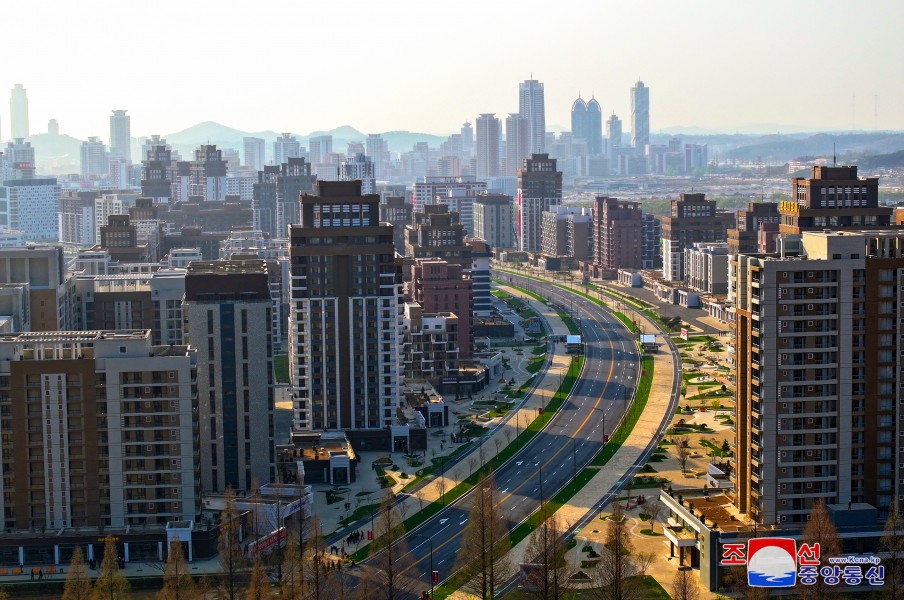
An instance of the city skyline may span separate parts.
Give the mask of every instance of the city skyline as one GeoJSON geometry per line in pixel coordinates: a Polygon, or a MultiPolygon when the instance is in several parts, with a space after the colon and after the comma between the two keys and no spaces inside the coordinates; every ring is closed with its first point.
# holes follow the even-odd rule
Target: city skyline
{"type": "MultiPolygon", "coordinates": [[[[132,7],[124,20],[109,1],[72,5],[49,2],[7,7],[9,23],[27,24],[38,13],[46,16],[40,29],[13,26],[7,34],[12,47],[29,48],[29,59],[6,66],[0,80],[4,96],[18,82],[28,90],[31,133],[44,132],[51,117],[60,122],[61,132],[83,139],[93,135],[106,139],[110,109],[128,109],[136,136],[173,132],[210,119],[246,131],[292,131],[301,133],[348,124],[366,132],[405,130],[447,135],[482,113],[506,114],[518,110],[517,83],[530,78],[544,83],[548,129],[568,128],[570,107],[577,96],[597,98],[605,115],[614,112],[627,124],[630,116],[630,87],[640,78],[651,88],[651,133],[673,127],[752,132],[805,130],[904,129],[904,112],[899,108],[904,82],[889,70],[893,57],[904,54],[904,44],[893,30],[904,14],[904,7],[875,1],[858,4],[857,15],[863,37],[833,53],[821,31],[837,29],[836,18],[851,8],[838,2],[765,3],[755,9],[712,2],[678,5],[664,2],[641,16],[627,6],[562,4],[544,11],[544,38],[517,36],[518,28],[498,28],[519,6],[505,1],[488,7],[465,1],[454,11],[402,1],[390,7],[357,3],[342,11],[316,6],[280,6],[281,23],[308,23],[302,35],[272,36],[275,3],[263,3],[237,17],[206,1],[177,6],[183,19],[169,19],[176,3],[132,7]],[[221,57],[221,69],[176,73],[131,67],[142,52],[130,20],[155,36],[172,57],[180,56],[182,40],[197,39],[194,23],[205,22],[205,30],[223,32],[204,41],[221,57]],[[375,31],[405,31],[405,35],[382,36],[372,52],[385,57],[368,63],[395,67],[359,69],[353,77],[332,66],[353,60],[365,39],[375,31]],[[116,77],[89,78],[82,69],[68,68],[106,48],[125,50],[106,54],[104,65],[116,77]],[[431,36],[437,23],[484,44],[457,44],[453,54],[431,36]],[[288,82],[275,65],[305,48],[304,77],[288,82]],[[230,44],[257,37],[270,39],[265,53],[232,53],[230,44]],[[43,42],[97,29],[104,35],[84,36],[62,56],[53,44],[43,42]],[[841,92],[827,94],[823,86],[802,84],[814,70],[841,92]],[[618,23],[599,36],[597,23],[618,23]],[[362,109],[361,90],[369,90],[367,110],[362,109]],[[466,85],[468,93],[449,93],[466,85]]],[[[10,138],[10,115],[5,106],[0,114],[0,138],[10,138]]]]}

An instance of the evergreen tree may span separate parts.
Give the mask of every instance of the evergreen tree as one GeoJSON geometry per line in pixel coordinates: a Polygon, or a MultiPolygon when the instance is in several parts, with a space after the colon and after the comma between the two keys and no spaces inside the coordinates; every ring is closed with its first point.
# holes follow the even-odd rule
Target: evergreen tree
{"type": "Polygon", "coordinates": [[[119,568],[119,558],[116,543],[108,537],[104,549],[104,554],[99,575],[94,585],[92,600],[118,600],[127,598],[130,590],[130,584],[119,568]]]}
{"type": "Polygon", "coordinates": [[[92,593],[92,588],[91,577],[81,549],[80,547],[76,547],[73,552],[63,591],[62,600],[89,600],[92,593]]]}

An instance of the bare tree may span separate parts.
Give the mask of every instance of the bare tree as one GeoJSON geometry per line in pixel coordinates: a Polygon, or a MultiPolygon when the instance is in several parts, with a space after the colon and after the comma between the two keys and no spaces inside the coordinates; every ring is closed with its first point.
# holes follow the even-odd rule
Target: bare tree
{"type": "Polygon", "coordinates": [[[612,505],[613,511],[608,521],[605,541],[598,564],[594,569],[594,597],[600,600],[627,600],[637,598],[639,590],[635,579],[631,579],[636,573],[636,567],[633,561],[633,547],[622,505],[617,501],[612,505]]]}
{"type": "Polygon", "coordinates": [[[639,552],[634,555],[633,559],[637,570],[638,577],[642,580],[645,578],[649,569],[656,561],[657,556],[655,552],[639,552]]]}
{"type": "Polygon", "coordinates": [[[700,595],[698,586],[694,580],[693,570],[687,569],[679,568],[674,577],[671,587],[671,595],[674,600],[698,600],[700,595]]]}
{"type": "Polygon", "coordinates": [[[496,588],[509,579],[514,573],[512,566],[506,555],[510,547],[510,542],[504,516],[499,505],[499,493],[493,475],[489,474],[481,478],[472,495],[468,521],[462,537],[462,543],[456,557],[458,567],[468,575],[469,581],[465,584],[464,589],[484,599],[494,599],[496,588]]]}
{"type": "Polygon", "coordinates": [[[279,596],[280,600],[302,600],[303,596],[303,569],[301,555],[300,544],[297,535],[293,532],[288,537],[282,561],[280,582],[279,587],[279,596]]]}
{"type": "Polygon", "coordinates": [[[94,585],[93,600],[116,600],[128,598],[130,590],[130,584],[119,568],[119,558],[116,544],[112,538],[108,537],[104,547],[104,556],[101,564],[100,573],[94,585]]]}
{"type": "Polygon", "coordinates": [[[448,483],[448,481],[444,475],[442,475],[436,480],[437,489],[441,500],[441,504],[444,505],[445,503],[445,498],[444,498],[448,483]]]}
{"type": "Polygon", "coordinates": [[[403,518],[394,504],[394,496],[389,492],[383,497],[378,518],[375,523],[374,546],[375,553],[371,562],[374,569],[373,586],[370,590],[373,598],[381,600],[397,600],[405,596],[408,591],[409,581],[402,575],[410,563],[410,556],[404,536],[403,518]]]}
{"type": "Polygon", "coordinates": [[[175,540],[169,546],[163,580],[163,587],[156,597],[157,600],[193,600],[197,598],[203,598],[206,592],[202,587],[196,584],[184,556],[182,545],[181,541],[175,540]]]}
{"type": "Polygon", "coordinates": [[[477,457],[472,456],[468,459],[469,473],[469,474],[473,474],[475,471],[479,462],[477,457]]]}
{"type": "Polygon", "coordinates": [[[217,544],[220,566],[220,582],[216,591],[216,597],[220,600],[238,600],[240,596],[241,585],[239,580],[242,571],[245,566],[245,558],[240,543],[241,523],[235,504],[235,496],[232,488],[227,488],[225,496],[225,507],[220,516],[220,530],[217,544]]]}
{"type": "Polygon", "coordinates": [[[259,553],[255,558],[250,576],[248,590],[244,600],[266,600],[271,594],[270,585],[259,553]]]}
{"type": "MultiPolygon", "coordinates": [[[[841,547],[840,538],[823,499],[817,499],[810,514],[810,520],[802,532],[801,543],[810,545],[819,544],[820,550],[820,567],[828,565],[828,558],[841,555],[841,547]]],[[[820,576],[813,585],[804,585],[798,582],[800,596],[804,600],[815,600],[824,598],[830,595],[836,595],[835,586],[829,586],[820,576]]]]}
{"type": "Polygon", "coordinates": [[[81,548],[77,546],[74,550],[71,559],[62,597],[62,600],[88,600],[91,595],[92,591],[91,577],[86,564],[84,558],[81,548]]]}
{"type": "Polygon", "coordinates": [[[335,574],[332,568],[333,560],[329,553],[319,520],[312,516],[309,520],[308,533],[308,540],[305,546],[305,552],[302,558],[302,597],[311,600],[332,600],[339,595],[335,592],[337,585],[335,574]]]}
{"type": "Polygon", "coordinates": [[[681,467],[682,472],[686,471],[687,464],[692,452],[689,444],[689,440],[687,436],[680,436],[671,440],[675,443],[675,453],[681,467]]]}
{"type": "Polygon", "coordinates": [[[650,501],[644,508],[645,512],[650,516],[650,524],[651,532],[655,532],[655,526],[657,522],[663,511],[663,506],[659,503],[655,501],[650,501]]]}
{"type": "Polygon", "coordinates": [[[565,594],[564,583],[567,576],[564,572],[565,562],[564,558],[565,548],[562,536],[564,529],[559,517],[556,513],[547,514],[545,506],[541,511],[541,515],[545,517],[530,536],[524,558],[533,566],[524,584],[524,591],[527,596],[543,600],[560,600],[565,594]]]}
{"type": "Polygon", "coordinates": [[[885,523],[884,534],[879,545],[889,556],[885,561],[887,575],[885,579],[885,596],[892,600],[898,600],[904,597],[904,587],[902,587],[902,576],[904,576],[904,533],[902,533],[904,522],[900,514],[898,501],[894,500],[889,510],[889,515],[885,523]]]}

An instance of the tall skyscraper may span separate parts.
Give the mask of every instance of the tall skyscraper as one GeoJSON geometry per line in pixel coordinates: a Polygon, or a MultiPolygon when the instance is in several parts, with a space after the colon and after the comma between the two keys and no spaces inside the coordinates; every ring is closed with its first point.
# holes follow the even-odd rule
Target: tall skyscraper
{"type": "Polygon", "coordinates": [[[586,103],[579,97],[573,104],[571,114],[572,132],[573,138],[585,140],[588,155],[596,155],[603,153],[601,115],[600,104],[593,97],[590,102],[586,103]]]}
{"type": "Polygon", "coordinates": [[[622,121],[613,113],[606,122],[606,133],[609,149],[611,150],[622,147],[622,121]]]}
{"type": "Polygon", "coordinates": [[[519,113],[511,113],[506,119],[506,155],[505,166],[503,174],[507,176],[516,176],[518,170],[522,165],[524,159],[530,157],[530,123],[528,119],[519,113]]]}
{"type": "Polygon", "coordinates": [[[649,142],[650,114],[649,113],[649,88],[645,87],[642,81],[638,81],[636,85],[631,88],[632,122],[632,143],[637,153],[643,153],[649,142]]]}
{"type": "Polygon", "coordinates": [[[548,154],[534,154],[523,162],[523,166],[518,173],[518,196],[520,212],[520,250],[536,252],[541,250],[542,213],[561,203],[562,197],[562,172],[556,169],[556,159],[550,158],[548,154]]]}
{"type": "Polygon", "coordinates": [[[265,139],[254,137],[243,137],[243,165],[257,171],[262,170],[265,164],[265,139]]]}
{"type": "Polygon", "coordinates": [[[519,85],[519,113],[528,118],[530,125],[530,153],[541,153],[545,151],[545,137],[546,133],[545,122],[545,105],[543,84],[536,80],[526,80],[519,85]]]}
{"type": "Polygon", "coordinates": [[[47,133],[52,136],[59,136],[59,124],[57,120],[53,118],[49,120],[47,133]]]}
{"type": "Polygon", "coordinates": [[[172,194],[172,182],[170,176],[170,172],[172,161],[172,148],[158,135],[153,135],[145,144],[145,154],[142,158],[141,196],[147,198],[153,198],[154,202],[167,202],[172,194]]]}
{"type": "Polygon", "coordinates": [[[277,165],[283,164],[288,162],[288,158],[296,158],[302,156],[300,144],[295,137],[288,133],[282,133],[281,136],[274,141],[274,164],[277,165]]]}
{"type": "Polygon", "coordinates": [[[395,424],[399,381],[399,316],[402,287],[401,265],[395,261],[392,226],[379,224],[379,195],[362,196],[360,182],[340,182],[318,181],[318,196],[302,195],[300,224],[289,227],[293,298],[290,322],[290,369],[294,394],[294,431],[365,429],[385,429],[395,424]]]}
{"type": "Polygon", "coordinates": [[[131,141],[130,118],[126,113],[126,110],[113,110],[113,114],[110,118],[110,154],[131,161],[131,141]]]}
{"type": "Polygon", "coordinates": [[[107,177],[109,173],[109,155],[103,142],[97,137],[89,137],[88,141],[82,143],[80,151],[80,156],[81,176],[83,180],[93,180],[107,177]]]}
{"type": "Polygon", "coordinates": [[[474,141],[474,132],[470,122],[465,122],[462,126],[460,131],[462,152],[464,156],[469,156],[473,153],[474,141]]]}
{"type": "Polygon", "coordinates": [[[378,134],[368,134],[365,144],[365,154],[372,160],[374,167],[374,179],[388,179],[388,174],[389,152],[385,140],[378,134]]]}
{"type": "Polygon", "coordinates": [[[324,162],[327,156],[333,152],[333,139],[331,135],[312,136],[309,140],[310,162],[316,164],[324,162]]]}
{"type": "Polygon", "coordinates": [[[484,113],[479,116],[476,123],[476,156],[477,160],[476,173],[478,179],[484,180],[488,177],[495,177],[500,175],[499,168],[499,161],[500,123],[493,113],[484,113]]]}
{"type": "Polygon", "coordinates": [[[29,137],[29,122],[28,101],[25,88],[20,84],[16,84],[11,91],[10,105],[11,123],[11,131],[10,136],[12,139],[29,137]]]}
{"type": "Polygon", "coordinates": [[[7,179],[29,179],[35,177],[35,151],[30,142],[25,141],[21,138],[17,138],[7,144],[5,151],[4,158],[7,164],[6,167],[8,172],[6,176],[7,179]]]}
{"type": "Polygon", "coordinates": [[[185,279],[185,299],[183,309],[188,324],[187,341],[204,359],[198,363],[198,417],[201,449],[201,483],[203,491],[248,490],[275,479],[274,413],[274,380],[272,350],[272,304],[267,269],[263,260],[194,261],[189,267],[185,279]]]}

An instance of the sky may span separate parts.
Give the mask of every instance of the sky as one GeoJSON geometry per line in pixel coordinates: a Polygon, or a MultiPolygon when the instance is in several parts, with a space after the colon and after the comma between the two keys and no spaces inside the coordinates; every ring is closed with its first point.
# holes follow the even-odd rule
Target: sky
{"type": "MultiPolygon", "coordinates": [[[[720,131],[790,132],[807,130],[904,129],[904,35],[904,2],[884,0],[643,1],[577,0],[538,1],[310,0],[196,0],[110,1],[32,0],[4,4],[0,37],[6,50],[0,73],[0,99],[18,82],[28,89],[31,133],[46,132],[48,119],[57,118],[62,133],[84,138],[94,134],[108,141],[111,109],[129,110],[133,136],[176,132],[203,121],[215,121],[245,131],[290,131],[301,134],[348,124],[368,134],[401,129],[447,135],[486,111],[501,117],[518,110],[518,82],[532,77],[544,83],[547,127],[570,128],[570,107],[577,96],[598,98],[605,116],[615,112],[630,131],[630,89],[639,78],[651,89],[651,132],[681,126],[720,131]]],[[[0,100],[0,138],[9,138],[9,104],[0,100]]]]}

